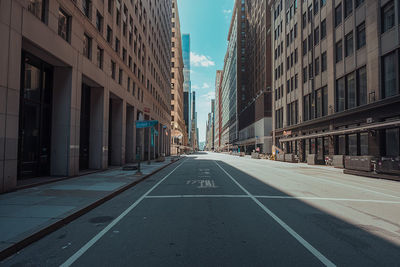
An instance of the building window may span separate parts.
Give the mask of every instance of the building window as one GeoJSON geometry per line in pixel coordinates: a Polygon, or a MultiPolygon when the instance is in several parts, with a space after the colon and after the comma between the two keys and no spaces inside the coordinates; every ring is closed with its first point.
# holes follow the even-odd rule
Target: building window
{"type": "Polygon", "coordinates": [[[381,21],[382,29],[382,33],[383,33],[389,30],[393,27],[394,27],[395,21],[395,10],[394,1],[392,0],[383,7],[381,12],[381,16],[382,22],[381,21]]]}
{"type": "Polygon", "coordinates": [[[335,27],[336,27],[341,24],[342,20],[342,7],[341,2],[335,9],[335,27]]]}
{"type": "Polygon", "coordinates": [[[353,32],[351,32],[345,36],[345,56],[347,57],[352,55],[353,53],[353,32]]]}
{"type": "Polygon", "coordinates": [[[43,0],[29,0],[28,6],[28,10],[35,16],[39,19],[44,22],[45,20],[45,6],[46,2],[43,0]]]}
{"type": "Polygon", "coordinates": [[[326,36],[326,19],[324,19],[321,23],[321,40],[325,38],[326,36]]]}
{"type": "Polygon", "coordinates": [[[98,46],[97,47],[97,64],[100,69],[103,69],[103,64],[104,54],[104,50],[102,49],[98,46]]]}
{"type": "Polygon", "coordinates": [[[315,76],[319,75],[319,71],[320,61],[318,56],[315,60],[315,76]]]}
{"type": "Polygon", "coordinates": [[[319,10],[319,2],[317,2],[321,0],[314,0],[314,14],[317,14],[319,10]]]}
{"type": "Polygon", "coordinates": [[[320,5],[322,9],[323,5],[324,7],[326,3],[326,0],[320,0],[320,5]]]}
{"type": "Polygon", "coordinates": [[[106,39],[107,37],[107,42],[111,44],[112,42],[112,30],[109,25],[108,27],[107,25],[107,34],[106,39]]]}
{"type": "Polygon", "coordinates": [[[307,53],[307,39],[303,40],[303,55],[304,57],[307,53]]]}
{"type": "Polygon", "coordinates": [[[353,8],[352,4],[353,0],[345,0],[344,4],[345,3],[344,7],[345,9],[345,18],[349,16],[352,12],[353,8]]]}
{"type": "Polygon", "coordinates": [[[366,37],[365,26],[365,22],[362,22],[357,28],[357,49],[359,49],[365,46],[366,44],[366,37]]]}
{"type": "Polygon", "coordinates": [[[360,154],[361,156],[365,156],[369,154],[368,143],[368,133],[360,133],[359,137],[360,149],[360,154]]]}
{"type": "Polygon", "coordinates": [[[102,33],[103,29],[103,18],[101,14],[100,15],[99,11],[97,11],[96,16],[96,27],[99,32],[102,33]]]}
{"type": "Polygon", "coordinates": [[[303,68],[303,83],[306,83],[307,81],[307,67],[303,68]]]}
{"type": "Polygon", "coordinates": [[[321,55],[321,72],[323,72],[327,70],[327,56],[326,52],[323,52],[321,55]]]}
{"type": "Polygon", "coordinates": [[[382,58],[382,73],[383,79],[382,94],[382,98],[386,98],[397,94],[397,84],[396,63],[396,52],[393,52],[383,57],[382,58]]]}
{"type": "Polygon", "coordinates": [[[61,9],[59,9],[58,29],[58,35],[62,38],[68,42],[70,41],[70,25],[71,17],[65,12],[61,9]]]}
{"type": "Polygon", "coordinates": [[[92,38],[90,37],[86,34],[84,34],[83,54],[89,59],[91,59],[92,53],[92,38]]]}
{"type": "Polygon", "coordinates": [[[315,31],[314,29],[314,45],[318,45],[319,43],[319,27],[316,27],[315,31]]]}
{"type": "Polygon", "coordinates": [[[115,81],[116,75],[116,63],[113,61],[111,61],[111,75],[112,79],[114,79],[115,81]]]}
{"type": "Polygon", "coordinates": [[[113,10],[113,0],[108,0],[108,11],[111,15],[113,12],[112,13],[113,10]]]}
{"type": "Polygon", "coordinates": [[[385,132],[386,146],[386,151],[385,155],[388,157],[395,157],[400,156],[399,139],[399,128],[394,128],[392,129],[386,129],[385,132]]]}
{"type": "Polygon", "coordinates": [[[354,73],[352,73],[346,76],[347,99],[347,108],[350,109],[356,107],[356,90],[355,77],[354,73]]]}
{"type": "Polygon", "coordinates": [[[310,63],[309,66],[309,71],[308,69],[309,75],[309,76],[310,81],[313,77],[314,72],[313,71],[313,63],[310,63]]]}
{"type": "Polygon", "coordinates": [[[127,79],[127,91],[130,92],[130,89],[131,79],[129,76],[127,79]]]}
{"type": "Polygon", "coordinates": [[[358,101],[358,105],[363,105],[367,104],[367,76],[366,67],[363,67],[358,70],[357,71],[357,87],[358,101]]]}
{"type": "Polygon", "coordinates": [[[120,49],[120,42],[118,38],[115,38],[115,52],[119,53],[120,49]]]}
{"type": "Polygon", "coordinates": [[[348,135],[348,154],[351,156],[356,156],[358,154],[357,145],[357,134],[350,134],[352,135],[348,135]]]}
{"type": "Polygon", "coordinates": [[[365,0],[355,0],[355,6],[356,8],[362,4],[363,4],[365,0]]]}
{"type": "Polygon", "coordinates": [[[336,57],[336,63],[341,61],[342,59],[342,40],[341,40],[337,42],[336,45],[335,53],[336,57]]]}
{"type": "Polygon", "coordinates": [[[123,75],[123,71],[120,67],[119,72],[119,77],[118,82],[121,86],[122,85],[123,75]]]}
{"type": "Polygon", "coordinates": [[[82,9],[86,17],[87,16],[88,18],[92,17],[90,16],[91,0],[82,0],[82,9]]]}
{"type": "Polygon", "coordinates": [[[336,112],[340,112],[345,110],[345,82],[344,78],[341,78],[336,81],[336,112]]]}
{"type": "Polygon", "coordinates": [[[310,112],[310,102],[309,104],[310,99],[310,95],[306,95],[308,96],[304,96],[304,106],[303,115],[304,121],[308,121],[310,118],[309,114],[310,112]]]}
{"type": "Polygon", "coordinates": [[[307,23],[307,15],[305,12],[302,17],[302,25],[303,29],[306,27],[307,23]]]}

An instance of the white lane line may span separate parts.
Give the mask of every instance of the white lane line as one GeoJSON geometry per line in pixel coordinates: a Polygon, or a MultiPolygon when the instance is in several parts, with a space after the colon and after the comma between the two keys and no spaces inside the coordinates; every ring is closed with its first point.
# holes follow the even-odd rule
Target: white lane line
{"type": "Polygon", "coordinates": [[[219,168],[240,188],[261,208],[270,216],[300,243],[317,258],[326,266],[337,266],[327,258],[303,238],[289,226],[276,215],[269,209],[265,206],[254,196],[241,185],[223,168],[215,161],[214,161],[219,168]]]}
{"type": "Polygon", "coordinates": [[[77,260],[101,238],[114,226],[120,221],[133,209],[149,194],[165,180],[177,169],[184,163],[187,161],[186,159],[176,167],[169,173],[158,182],[149,190],[137,200],[129,207],[115,219],[101,231],[89,241],[74,254],[62,264],[59,266],[64,267],[70,266],[77,260]]]}
{"type": "MultiPolygon", "coordinates": [[[[369,199],[362,199],[340,198],[334,198],[318,197],[296,196],[285,196],[263,195],[254,195],[255,198],[272,199],[280,199],[297,200],[301,200],[332,201],[355,202],[380,203],[385,204],[400,204],[400,201],[373,200],[369,199]]],[[[144,198],[149,199],[156,199],[177,198],[251,198],[251,196],[245,195],[149,195],[144,198]]]]}
{"type": "Polygon", "coordinates": [[[156,195],[152,195],[150,196],[146,196],[147,199],[155,199],[174,198],[249,198],[249,196],[247,195],[161,195],[163,196],[156,195]]]}
{"type": "Polygon", "coordinates": [[[313,200],[330,201],[359,202],[377,203],[394,204],[400,204],[400,201],[391,201],[381,200],[361,199],[339,198],[332,198],[316,197],[312,197],[292,196],[265,196],[262,195],[258,196],[253,196],[257,198],[276,199],[297,199],[302,200],[300,199],[309,200],[313,200]]]}

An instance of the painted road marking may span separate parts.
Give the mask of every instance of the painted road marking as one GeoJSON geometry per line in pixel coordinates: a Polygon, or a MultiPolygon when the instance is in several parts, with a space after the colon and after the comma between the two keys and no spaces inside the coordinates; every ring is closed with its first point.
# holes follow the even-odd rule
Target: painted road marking
{"type": "Polygon", "coordinates": [[[264,205],[254,196],[241,185],[222,167],[215,161],[214,161],[217,166],[244,192],[261,208],[289,233],[291,235],[309,251],[317,258],[326,266],[337,266],[327,258],[303,238],[289,226],[270,210],[264,205]]]}
{"type": "Polygon", "coordinates": [[[215,185],[215,181],[213,180],[205,179],[201,179],[199,180],[189,180],[185,183],[188,185],[198,184],[197,188],[202,188],[200,189],[209,188],[217,188],[219,187],[215,185]]]}
{"type": "Polygon", "coordinates": [[[101,231],[82,247],[62,264],[61,267],[65,267],[70,266],[77,260],[89,249],[101,238],[113,227],[120,221],[133,209],[144,199],[157,187],[165,180],[177,169],[184,163],[187,161],[186,159],[176,167],[169,173],[165,176],[158,182],[149,190],[137,200],[129,207],[115,219],[101,231]]]}
{"type": "Polygon", "coordinates": [[[245,195],[170,195],[158,196],[150,195],[145,197],[148,199],[157,199],[174,198],[249,198],[249,196],[245,195]]]}
{"type": "MultiPolygon", "coordinates": [[[[361,199],[339,198],[330,198],[318,197],[296,196],[284,196],[262,195],[254,195],[255,198],[274,199],[302,200],[328,201],[356,202],[376,203],[379,204],[400,204],[400,201],[373,200],[369,199],[361,199]]],[[[158,199],[169,198],[251,198],[251,196],[245,195],[152,195],[150,196],[146,196],[146,198],[158,199]]]]}

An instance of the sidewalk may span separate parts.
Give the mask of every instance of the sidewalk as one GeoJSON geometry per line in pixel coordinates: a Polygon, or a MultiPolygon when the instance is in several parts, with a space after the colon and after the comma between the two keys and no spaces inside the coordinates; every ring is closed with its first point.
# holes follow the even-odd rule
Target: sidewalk
{"type": "Polygon", "coordinates": [[[0,195],[0,260],[5,258],[60,227],[82,215],[129,188],[145,178],[171,164],[171,157],[166,157],[165,162],[152,162],[150,166],[145,161],[141,165],[142,176],[135,176],[136,171],[124,171],[120,168],[90,174],[78,177],[38,186],[0,195]]]}

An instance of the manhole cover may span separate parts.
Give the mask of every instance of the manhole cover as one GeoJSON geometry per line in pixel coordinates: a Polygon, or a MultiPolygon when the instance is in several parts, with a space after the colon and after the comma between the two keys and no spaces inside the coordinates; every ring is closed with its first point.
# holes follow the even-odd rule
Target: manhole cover
{"type": "Polygon", "coordinates": [[[100,217],[95,217],[90,219],[89,222],[92,223],[105,223],[113,220],[114,218],[110,216],[98,216],[100,217]]]}

